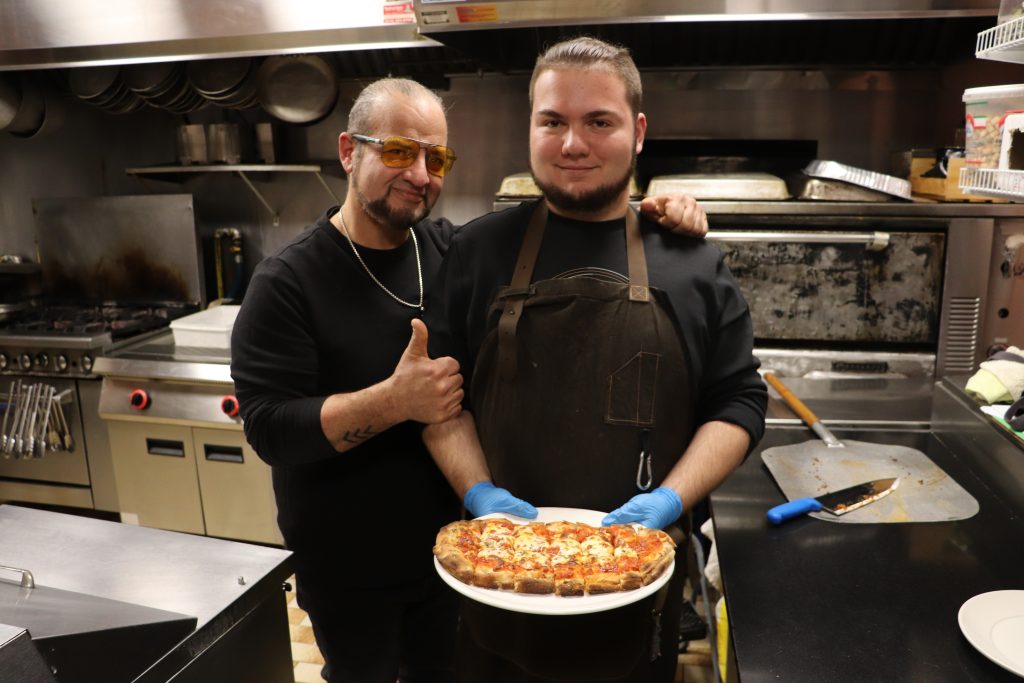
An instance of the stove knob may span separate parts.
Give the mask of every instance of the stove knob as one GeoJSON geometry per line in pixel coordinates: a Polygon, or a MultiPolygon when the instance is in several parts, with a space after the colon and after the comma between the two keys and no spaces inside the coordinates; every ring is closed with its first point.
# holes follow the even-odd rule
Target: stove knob
{"type": "Polygon", "coordinates": [[[3,353],[0,353],[0,370],[5,370],[8,366],[9,361],[7,355],[3,353]]]}
{"type": "Polygon", "coordinates": [[[46,369],[49,365],[49,356],[45,353],[38,353],[35,358],[35,363],[38,369],[46,369]]]}
{"type": "Polygon", "coordinates": [[[139,411],[147,409],[151,405],[151,400],[147,392],[142,389],[135,389],[130,393],[129,402],[132,408],[139,411]]]}
{"type": "Polygon", "coordinates": [[[32,363],[32,359],[30,355],[26,353],[24,353],[19,356],[19,365],[23,370],[27,370],[31,369],[32,363]]]}
{"type": "Polygon", "coordinates": [[[68,367],[68,361],[67,357],[63,354],[59,354],[55,359],[55,366],[57,371],[62,372],[66,371],[68,367]]]}
{"type": "Polygon", "coordinates": [[[224,396],[221,400],[220,406],[223,413],[229,417],[236,417],[239,413],[239,407],[238,402],[235,396],[224,396]]]}
{"type": "Polygon", "coordinates": [[[84,372],[88,373],[92,371],[93,363],[94,358],[90,355],[86,354],[81,357],[81,365],[84,372]]]}

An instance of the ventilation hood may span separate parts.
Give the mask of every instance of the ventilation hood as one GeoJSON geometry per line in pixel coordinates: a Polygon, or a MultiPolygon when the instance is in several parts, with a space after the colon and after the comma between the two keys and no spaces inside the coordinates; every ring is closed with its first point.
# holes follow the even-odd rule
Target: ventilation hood
{"type": "Polygon", "coordinates": [[[547,44],[584,32],[630,46],[640,68],[728,67],[732,66],[929,65],[952,62],[970,56],[977,33],[994,25],[999,0],[755,0],[493,0],[486,2],[451,0],[107,0],[0,0],[0,71],[297,53],[338,53],[339,60],[352,63],[351,77],[362,77],[395,72],[395,61],[410,64],[400,75],[427,77],[458,73],[529,71],[538,52],[547,44]],[[433,49],[414,51],[415,60],[397,55],[412,47],[433,49]]]}
{"type": "Polygon", "coordinates": [[[200,0],[111,0],[90,3],[79,0],[3,0],[0,4],[0,70],[20,70],[76,66],[185,60],[218,57],[417,47],[439,45],[418,32],[411,0],[397,2],[393,0],[200,0]]]}
{"type": "Polygon", "coordinates": [[[937,67],[972,58],[977,33],[995,24],[999,0],[726,0],[492,0],[488,2],[460,2],[452,0],[414,0],[420,32],[481,63],[504,72],[530,72],[537,55],[554,42],[584,33],[628,46],[640,69],[689,69],[750,67],[789,68],[844,68],[937,67]]]}
{"type": "Polygon", "coordinates": [[[993,0],[835,0],[824,3],[818,0],[633,0],[492,0],[485,2],[466,2],[462,0],[415,0],[417,19],[422,31],[428,34],[446,31],[496,28],[666,22],[757,21],[934,18],[976,16],[996,17],[999,3],[993,0]]]}

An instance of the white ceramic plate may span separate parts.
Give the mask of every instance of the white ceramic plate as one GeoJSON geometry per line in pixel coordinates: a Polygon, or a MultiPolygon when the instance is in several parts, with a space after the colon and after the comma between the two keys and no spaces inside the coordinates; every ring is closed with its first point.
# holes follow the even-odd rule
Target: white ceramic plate
{"type": "MultiPolygon", "coordinates": [[[[669,581],[674,570],[674,562],[652,583],[635,590],[596,595],[568,596],[523,594],[504,590],[483,588],[462,583],[441,566],[435,556],[434,561],[435,567],[442,580],[459,593],[484,604],[512,611],[545,615],[572,615],[592,613],[614,609],[640,600],[655,592],[669,581]]],[[[607,513],[577,508],[540,507],[536,521],[500,513],[485,515],[482,519],[501,517],[517,523],[567,521],[600,526],[602,520],[607,513]]]]}
{"type": "Polygon", "coordinates": [[[985,593],[973,597],[964,603],[958,613],[959,626],[967,640],[978,650],[993,662],[1017,675],[1024,676],[1024,609],[1024,590],[1005,590],[985,593]]]}

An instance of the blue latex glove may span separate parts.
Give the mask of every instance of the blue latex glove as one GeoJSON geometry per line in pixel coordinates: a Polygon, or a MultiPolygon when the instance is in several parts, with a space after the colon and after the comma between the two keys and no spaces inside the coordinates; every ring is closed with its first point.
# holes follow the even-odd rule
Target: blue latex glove
{"type": "Polygon", "coordinates": [[[464,498],[464,506],[474,517],[478,517],[495,512],[503,512],[530,519],[536,518],[538,513],[534,506],[512,495],[505,489],[496,487],[490,482],[479,482],[469,489],[464,498]]]}
{"type": "Polygon", "coordinates": [[[608,514],[602,521],[602,526],[608,526],[614,524],[638,523],[649,528],[662,529],[677,520],[682,514],[684,509],[683,504],[678,494],[672,489],[665,487],[659,487],[649,493],[640,494],[633,497],[624,505],[608,514]]]}

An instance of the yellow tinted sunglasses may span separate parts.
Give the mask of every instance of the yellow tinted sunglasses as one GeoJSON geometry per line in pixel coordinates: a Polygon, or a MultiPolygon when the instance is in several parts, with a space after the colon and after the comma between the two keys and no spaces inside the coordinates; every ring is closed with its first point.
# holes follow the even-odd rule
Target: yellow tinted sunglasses
{"type": "Polygon", "coordinates": [[[356,140],[364,143],[381,145],[381,159],[385,166],[392,168],[409,168],[418,157],[420,148],[426,149],[426,157],[425,162],[428,173],[442,178],[451,168],[457,157],[451,148],[432,144],[427,142],[401,136],[389,136],[382,139],[360,134],[351,133],[352,137],[356,140]]]}

